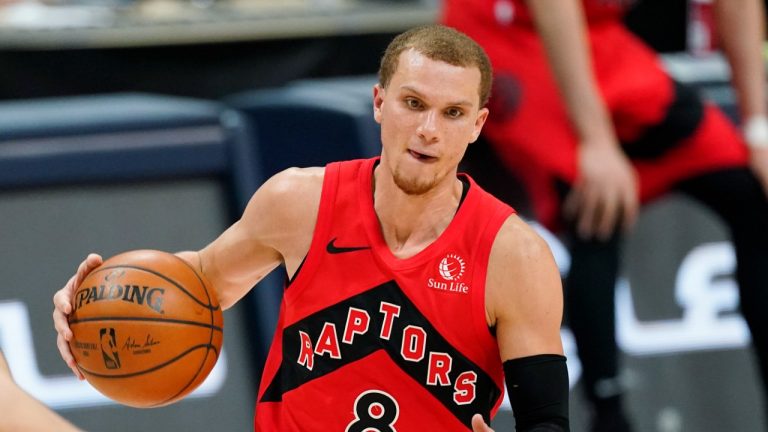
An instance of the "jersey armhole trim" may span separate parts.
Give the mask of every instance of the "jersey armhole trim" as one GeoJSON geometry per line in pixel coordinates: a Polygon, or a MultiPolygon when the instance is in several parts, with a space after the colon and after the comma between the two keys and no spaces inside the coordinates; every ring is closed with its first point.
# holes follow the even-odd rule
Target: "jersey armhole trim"
{"type": "Polygon", "coordinates": [[[289,303],[294,301],[301,293],[305,280],[309,280],[322,259],[325,239],[330,228],[332,216],[331,214],[338,190],[340,163],[336,162],[327,165],[325,169],[318,213],[310,247],[300,266],[285,286],[285,295],[284,300],[289,303]]]}
{"type": "Polygon", "coordinates": [[[494,242],[498,235],[500,229],[510,216],[516,213],[512,208],[502,204],[498,206],[489,219],[478,240],[475,258],[478,268],[473,275],[473,287],[481,287],[480,291],[475,288],[473,291],[477,294],[472,299],[472,323],[476,335],[482,344],[490,344],[496,347],[496,352],[498,352],[498,343],[496,338],[491,332],[486,319],[486,307],[485,303],[487,286],[486,285],[491,252],[494,242]]]}

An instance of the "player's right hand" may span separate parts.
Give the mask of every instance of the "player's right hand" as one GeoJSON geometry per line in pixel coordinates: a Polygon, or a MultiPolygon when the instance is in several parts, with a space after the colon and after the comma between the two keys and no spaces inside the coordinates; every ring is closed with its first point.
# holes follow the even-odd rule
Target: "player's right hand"
{"type": "Polygon", "coordinates": [[[565,202],[563,209],[565,217],[573,222],[579,237],[586,239],[596,238],[603,240],[609,239],[620,226],[627,230],[633,225],[639,212],[639,201],[636,174],[633,166],[617,144],[605,143],[582,143],[579,148],[579,175],[565,202]]]}
{"type": "Polygon", "coordinates": [[[101,256],[97,254],[91,253],[86,258],[79,266],[76,272],[63,287],[54,294],[53,299],[54,306],[53,315],[54,326],[57,332],[57,344],[60,354],[67,365],[80,380],[84,379],[83,375],[77,367],[75,360],[68,343],[72,339],[73,334],[69,327],[67,316],[73,311],[72,300],[76,289],[87,275],[94,269],[102,264],[103,260],[101,256]]]}

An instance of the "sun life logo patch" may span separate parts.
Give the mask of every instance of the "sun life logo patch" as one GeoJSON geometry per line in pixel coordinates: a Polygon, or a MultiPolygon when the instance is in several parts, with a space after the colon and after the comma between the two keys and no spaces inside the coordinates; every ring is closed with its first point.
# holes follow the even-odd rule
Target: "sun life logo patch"
{"type": "Polygon", "coordinates": [[[458,281],[463,276],[465,269],[465,262],[461,257],[455,254],[449,254],[441,260],[438,266],[438,270],[441,277],[447,281],[458,281]]]}

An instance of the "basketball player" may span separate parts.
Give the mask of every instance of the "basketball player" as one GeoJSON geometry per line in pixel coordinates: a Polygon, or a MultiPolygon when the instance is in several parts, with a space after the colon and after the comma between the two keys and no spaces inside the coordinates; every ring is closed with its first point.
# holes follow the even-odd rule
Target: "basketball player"
{"type": "Polygon", "coordinates": [[[4,357],[0,350],[0,407],[2,407],[2,415],[0,415],[0,432],[13,432],[17,431],[34,432],[45,432],[49,431],[74,432],[79,431],[73,425],[42,404],[20,388],[14,381],[4,357]]]}
{"type": "MultiPolygon", "coordinates": [[[[380,158],[333,163],[323,168],[289,169],[271,178],[254,194],[241,219],[201,251],[178,253],[212,281],[224,309],[243,297],[266,274],[282,263],[289,274],[277,330],[261,381],[255,417],[255,430],[290,431],[490,430],[486,424],[501,404],[505,375],[519,431],[568,431],[568,380],[559,331],[562,315],[562,290],[558,272],[546,244],[509,208],[479,188],[467,175],[457,175],[457,167],[469,143],[476,140],[488,116],[487,101],[493,75],[485,52],[467,36],[442,26],[426,26],[409,31],[395,38],[382,57],[379,83],[373,89],[375,118],[381,125],[382,152],[380,158]]],[[[102,259],[91,254],[54,298],[58,345],[65,362],[80,376],[66,341],[72,338],[66,319],[75,287],[102,259]]]]}
{"type": "Polygon", "coordinates": [[[768,199],[768,123],[761,51],[764,13],[760,0],[715,1],[717,31],[730,65],[744,127],[742,135],[712,103],[702,101],[695,91],[673,81],[661,66],[658,56],[631,34],[620,21],[630,0],[447,0],[442,21],[470,35],[487,50],[496,71],[490,118],[483,132],[505,164],[524,181],[538,218],[552,230],[562,230],[569,242],[573,261],[566,285],[566,307],[583,367],[585,393],[595,409],[593,431],[626,431],[630,428],[621,410],[622,383],[618,374],[618,351],[615,338],[614,291],[618,269],[618,252],[622,228],[630,228],[637,215],[639,206],[671,190],[682,191],[713,209],[729,225],[739,261],[736,276],[740,288],[741,308],[751,330],[763,380],[768,379],[768,280],[768,199]]]}

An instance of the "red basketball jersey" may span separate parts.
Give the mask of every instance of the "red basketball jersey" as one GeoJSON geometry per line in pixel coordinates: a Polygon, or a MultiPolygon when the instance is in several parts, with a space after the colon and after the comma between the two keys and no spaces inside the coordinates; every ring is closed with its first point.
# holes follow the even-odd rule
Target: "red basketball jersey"
{"type": "Polygon", "coordinates": [[[310,249],[297,275],[285,290],[276,333],[264,370],[256,407],[255,426],[256,431],[401,431],[420,430],[443,431],[471,430],[471,416],[478,412],[488,418],[496,412],[502,400],[503,374],[497,343],[486,324],[484,298],[486,272],[491,246],[501,225],[515,211],[481,189],[467,176],[469,191],[451,223],[438,239],[415,256],[400,260],[393,255],[383,239],[373,205],[372,174],[377,159],[332,163],[326,167],[318,217],[310,249]]]}

